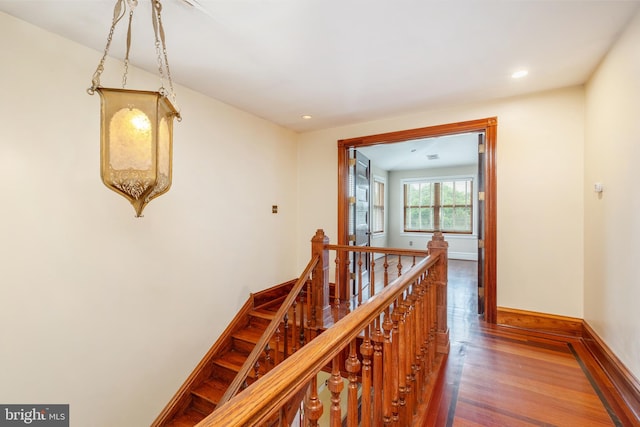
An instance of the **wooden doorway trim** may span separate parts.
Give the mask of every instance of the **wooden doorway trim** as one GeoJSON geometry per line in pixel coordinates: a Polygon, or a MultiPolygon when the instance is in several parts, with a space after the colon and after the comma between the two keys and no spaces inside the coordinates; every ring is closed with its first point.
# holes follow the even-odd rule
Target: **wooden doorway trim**
{"type": "Polygon", "coordinates": [[[344,245],[348,244],[348,222],[349,218],[348,191],[349,149],[354,148],[406,141],[419,138],[434,137],[469,132],[485,132],[485,220],[484,224],[485,246],[484,280],[485,286],[485,321],[489,323],[497,323],[497,263],[496,184],[496,154],[497,132],[497,117],[483,119],[426,127],[340,140],[338,142],[338,244],[344,245]]]}

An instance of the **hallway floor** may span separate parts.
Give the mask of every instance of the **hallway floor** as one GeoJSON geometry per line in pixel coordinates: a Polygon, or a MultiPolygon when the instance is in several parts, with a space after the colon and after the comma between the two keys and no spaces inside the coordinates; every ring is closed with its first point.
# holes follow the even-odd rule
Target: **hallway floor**
{"type": "Polygon", "coordinates": [[[448,297],[451,350],[447,362],[439,410],[429,416],[429,426],[553,426],[565,427],[590,426],[637,426],[639,422],[619,403],[620,399],[611,389],[605,376],[596,367],[595,362],[579,339],[525,331],[515,328],[485,324],[476,313],[477,301],[477,262],[451,260],[449,267],[449,290],[448,297]]]}

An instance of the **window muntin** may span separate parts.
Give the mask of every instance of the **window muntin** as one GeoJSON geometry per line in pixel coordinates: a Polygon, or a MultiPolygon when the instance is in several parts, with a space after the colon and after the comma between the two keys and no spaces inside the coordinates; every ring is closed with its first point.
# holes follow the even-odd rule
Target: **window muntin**
{"type": "Polygon", "coordinates": [[[374,178],[373,187],[372,216],[372,223],[371,227],[373,233],[380,233],[384,232],[384,227],[385,219],[384,215],[385,207],[385,182],[374,178]]]}
{"type": "Polygon", "coordinates": [[[424,180],[408,181],[404,183],[404,232],[433,232],[437,230],[448,233],[458,233],[471,234],[473,229],[472,219],[473,215],[473,205],[472,178],[462,179],[424,180]]]}

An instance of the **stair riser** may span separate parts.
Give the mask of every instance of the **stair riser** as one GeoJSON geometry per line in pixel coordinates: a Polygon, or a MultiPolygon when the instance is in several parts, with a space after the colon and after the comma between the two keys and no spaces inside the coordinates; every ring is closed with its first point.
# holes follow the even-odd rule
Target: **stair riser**
{"type": "Polygon", "coordinates": [[[270,320],[259,317],[255,317],[250,315],[250,323],[252,327],[254,327],[262,329],[266,329],[270,323],[270,320]]]}
{"type": "Polygon", "coordinates": [[[214,410],[216,406],[215,404],[196,395],[192,395],[192,399],[190,407],[194,410],[206,416],[210,414],[214,410]]]}
{"type": "Polygon", "coordinates": [[[237,371],[232,370],[226,367],[218,365],[214,365],[213,372],[212,376],[218,378],[223,381],[230,383],[234,380],[237,374],[237,371]]]}

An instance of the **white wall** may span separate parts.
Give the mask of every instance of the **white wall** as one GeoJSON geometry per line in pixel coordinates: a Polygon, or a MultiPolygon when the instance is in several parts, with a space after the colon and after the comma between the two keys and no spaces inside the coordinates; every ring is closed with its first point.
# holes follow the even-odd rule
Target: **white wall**
{"type": "MultiPolygon", "coordinates": [[[[416,233],[404,232],[404,193],[403,180],[414,178],[469,177],[474,179],[473,205],[477,207],[477,165],[462,166],[445,168],[434,168],[406,171],[394,171],[390,173],[389,187],[390,191],[389,216],[390,224],[389,228],[391,236],[389,246],[410,249],[426,249],[428,241],[432,238],[432,233],[416,233]]],[[[444,234],[445,239],[449,244],[448,257],[452,259],[477,260],[477,209],[473,211],[473,234],[469,235],[444,234]]]]}
{"type": "MultiPolygon", "coordinates": [[[[341,139],[494,116],[498,116],[497,172],[498,306],[577,317],[583,316],[583,266],[584,90],[581,86],[529,96],[434,111],[301,134],[298,157],[299,165],[299,234],[310,238],[317,228],[323,228],[333,242],[337,241],[337,140],[341,139]]],[[[303,267],[309,258],[309,249],[299,248],[298,264],[303,267]]]]}
{"type": "Polygon", "coordinates": [[[640,258],[640,222],[638,214],[640,207],[638,183],[638,163],[640,159],[640,58],[640,15],[638,15],[605,59],[586,87],[586,124],[585,183],[583,189],[585,196],[585,319],[631,371],[640,379],[640,311],[637,306],[640,301],[640,268],[638,262],[640,258]],[[600,196],[592,190],[595,182],[603,183],[604,191],[600,196]]]}
{"type": "MultiPolygon", "coordinates": [[[[148,206],[140,220],[126,200],[104,187],[99,178],[99,97],[85,94],[101,52],[93,51],[0,13],[0,239],[0,403],[70,403],[71,426],[148,426],[226,326],[249,293],[291,279],[299,274],[295,265],[296,179],[296,134],[181,87],[176,87],[184,121],[175,125],[173,188],[148,206]],[[279,204],[280,214],[271,214],[271,204],[279,204]]],[[[131,69],[130,87],[157,90],[158,77],[131,69]]],[[[103,83],[118,86],[121,67],[109,61],[103,83]]]]}

